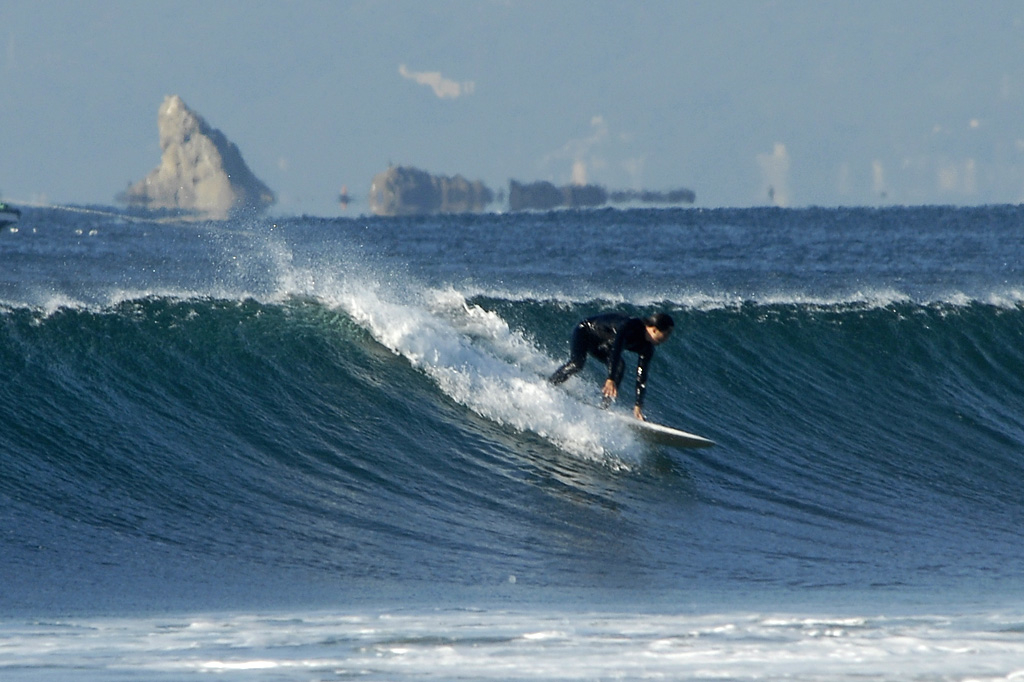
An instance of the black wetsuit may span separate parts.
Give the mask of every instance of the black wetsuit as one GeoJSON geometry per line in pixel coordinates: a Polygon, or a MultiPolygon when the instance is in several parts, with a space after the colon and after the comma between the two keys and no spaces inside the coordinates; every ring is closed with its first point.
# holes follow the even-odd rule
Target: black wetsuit
{"type": "Polygon", "coordinates": [[[655,349],[646,332],[646,324],[644,320],[616,313],[608,313],[588,318],[580,322],[573,331],[571,341],[571,358],[549,378],[551,383],[560,384],[578,372],[583,368],[588,353],[608,365],[608,377],[618,386],[624,374],[625,364],[621,356],[624,349],[638,354],[635,406],[642,408],[646,387],[648,365],[655,349]]]}

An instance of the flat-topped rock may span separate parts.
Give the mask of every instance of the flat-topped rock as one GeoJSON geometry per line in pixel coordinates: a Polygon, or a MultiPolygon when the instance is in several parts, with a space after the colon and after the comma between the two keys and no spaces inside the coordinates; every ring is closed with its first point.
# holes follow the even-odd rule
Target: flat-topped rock
{"type": "Polygon", "coordinates": [[[479,212],[494,200],[493,192],[480,181],[471,182],[460,175],[452,177],[436,176],[412,167],[393,166],[373,178],[369,198],[370,209],[373,213],[384,216],[479,212]]]}

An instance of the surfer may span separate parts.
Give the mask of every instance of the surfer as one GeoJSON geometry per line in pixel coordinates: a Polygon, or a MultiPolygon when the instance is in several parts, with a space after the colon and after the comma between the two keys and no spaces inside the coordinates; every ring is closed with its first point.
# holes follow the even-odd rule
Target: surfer
{"type": "Polygon", "coordinates": [[[551,384],[560,384],[581,370],[588,354],[596,358],[608,366],[608,374],[602,389],[605,406],[616,398],[625,367],[621,352],[625,350],[637,353],[636,395],[633,413],[637,419],[644,420],[642,409],[646,387],[648,365],[656,347],[668,339],[674,327],[674,320],[667,313],[656,313],[645,319],[633,317],[618,313],[606,313],[587,318],[578,323],[571,335],[571,358],[549,377],[551,384]]]}

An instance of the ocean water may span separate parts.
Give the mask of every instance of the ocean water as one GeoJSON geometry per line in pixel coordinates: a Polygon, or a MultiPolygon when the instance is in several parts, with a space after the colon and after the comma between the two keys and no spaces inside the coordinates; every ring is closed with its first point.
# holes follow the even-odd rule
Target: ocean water
{"type": "Polygon", "coordinates": [[[1011,680],[1024,676],[1024,206],[861,209],[615,210],[403,219],[290,217],[202,223],[139,219],[100,208],[26,208],[17,229],[0,231],[0,680],[49,680],[1011,680]],[[596,409],[602,372],[595,362],[561,388],[543,380],[568,354],[568,335],[579,318],[605,310],[672,313],[677,331],[651,361],[647,417],[713,438],[710,450],[678,450],[639,441],[631,429],[596,409]]]}

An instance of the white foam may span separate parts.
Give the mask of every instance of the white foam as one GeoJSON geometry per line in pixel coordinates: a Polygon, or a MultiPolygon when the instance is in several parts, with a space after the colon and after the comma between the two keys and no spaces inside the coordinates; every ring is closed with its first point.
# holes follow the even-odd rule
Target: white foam
{"type": "Polygon", "coordinates": [[[581,291],[485,287],[470,286],[464,289],[464,295],[469,298],[479,296],[514,301],[532,301],[562,305],[581,305],[599,303],[610,305],[628,305],[643,308],[678,308],[705,312],[735,309],[745,305],[772,306],[798,306],[818,308],[853,307],[866,310],[886,308],[896,305],[914,304],[924,306],[941,306],[964,307],[977,303],[1008,309],[1021,307],[1024,303],[1024,290],[1015,287],[970,293],[961,290],[935,291],[926,296],[914,295],[894,287],[869,287],[825,294],[817,294],[791,290],[771,290],[744,293],[731,291],[678,290],[674,289],[634,293],[626,297],[621,291],[587,290],[581,291]]]}
{"type": "Polygon", "coordinates": [[[477,679],[482,680],[703,679],[823,681],[877,679],[1008,680],[1024,678],[1024,638],[1019,634],[1024,613],[934,614],[909,616],[758,613],[667,614],[492,610],[477,608],[348,613],[232,614],[205,616],[198,628],[187,618],[72,619],[53,623],[0,623],[0,674],[6,679],[48,679],[46,675],[74,669],[76,681],[172,676],[176,679],[205,679],[212,673],[222,680],[341,680],[356,676],[368,680],[477,679]]]}
{"type": "Polygon", "coordinates": [[[601,413],[564,390],[551,386],[544,378],[557,364],[539,351],[495,313],[469,303],[455,289],[384,290],[370,282],[349,282],[337,303],[381,343],[431,377],[446,395],[486,418],[521,431],[534,432],[576,455],[623,465],[639,456],[640,446],[628,429],[605,418],[601,413]]]}

